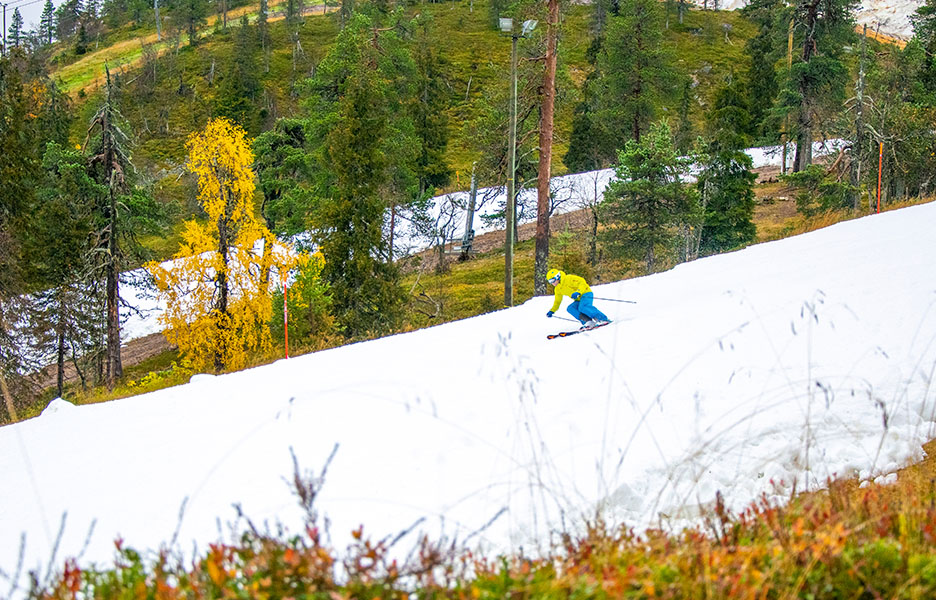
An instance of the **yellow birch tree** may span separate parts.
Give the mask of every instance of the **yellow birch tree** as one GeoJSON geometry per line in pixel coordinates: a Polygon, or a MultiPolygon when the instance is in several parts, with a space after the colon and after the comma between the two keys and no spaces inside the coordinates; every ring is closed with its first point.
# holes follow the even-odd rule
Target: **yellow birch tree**
{"type": "Polygon", "coordinates": [[[252,206],[255,184],[251,165],[254,159],[245,131],[227,119],[219,118],[209,122],[203,131],[191,134],[186,145],[189,154],[187,166],[198,178],[198,200],[208,217],[204,224],[192,220],[185,223],[180,250],[170,262],[145,265],[153,277],[166,310],[160,317],[167,339],[177,346],[196,371],[238,369],[246,366],[251,355],[271,351],[271,337],[268,325],[271,313],[271,282],[268,276],[272,271],[284,278],[295,263],[294,253],[288,248],[275,244],[275,237],[254,216],[252,206]]]}

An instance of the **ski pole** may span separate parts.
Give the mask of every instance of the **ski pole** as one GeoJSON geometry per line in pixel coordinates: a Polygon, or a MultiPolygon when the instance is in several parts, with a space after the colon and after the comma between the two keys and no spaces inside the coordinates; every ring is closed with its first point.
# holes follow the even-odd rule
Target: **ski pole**
{"type": "Polygon", "coordinates": [[[628,300],[613,299],[609,298],[594,297],[595,300],[611,301],[623,303],[629,303],[634,304],[638,303],[636,301],[628,300]]]}
{"type": "Polygon", "coordinates": [[[554,315],[552,318],[566,321],[575,322],[579,322],[578,320],[574,319],[572,319],[554,315]]]}

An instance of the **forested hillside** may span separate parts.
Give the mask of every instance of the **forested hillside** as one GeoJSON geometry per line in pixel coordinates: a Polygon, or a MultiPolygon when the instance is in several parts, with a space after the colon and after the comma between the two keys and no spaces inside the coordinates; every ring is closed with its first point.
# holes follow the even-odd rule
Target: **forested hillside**
{"type": "MultiPolygon", "coordinates": [[[[164,3],[70,0],[56,9],[49,1],[35,31],[14,18],[0,65],[0,371],[7,419],[36,393],[29,374],[46,362],[57,363],[60,395],[67,362],[88,386],[121,382],[120,322],[130,309],[120,296],[119,274],[144,263],[166,310],[166,331],[188,370],[221,372],[253,363],[281,342],[285,289],[295,343],[317,348],[415,327],[414,286],[402,286],[404,253],[395,242],[404,224],[436,242],[439,235],[432,198],[443,192],[467,189],[473,171],[480,185],[539,189],[533,293],[544,293],[549,251],[549,175],[614,167],[616,180],[589,210],[591,222],[577,241],[576,265],[609,278],[664,269],[681,262],[754,243],[755,177],[744,147],[789,143],[782,191],[807,218],[833,211],[857,214],[928,193],[934,160],[933,127],[936,83],[931,57],[936,35],[932,8],[924,4],[916,21],[916,37],[905,47],[882,45],[855,32],[853,3],[759,0],[740,11],[705,10],[680,1],[622,0],[577,4],[461,0],[443,3],[371,2],[324,4],[174,0],[164,3]],[[501,17],[511,17],[518,51],[515,174],[510,171],[511,36],[498,30],[501,17]],[[826,166],[813,165],[813,141],[842,138],[845,149],[826,166]]],[[[512,217],[507,202],[498,217],[502,225],[512,217]]]]}
{"type": "MultiPolygon", "coordinates": [[[[304,115],[305,84],[329,53],[341,26],[339,13],[323,14],[324,6],[306,7],[303,17],[291,25],[283,13],[288,7],[278,3],[269,9],[268,17],[258,23],[258,6],[244,6],[236,12],[248,20],[230,20],[228,28],[208,25],[195,46],[188,45],[184,35],[158,45],[145,23],[134,30],[151,44],[129,39],[133,46],[109,58],[112,70],[120,72],[122,110],[136,137],[135,157],[139,167],[149,169],[153,178],[160,179],[160,169],[184,171],[186,137],[213,116],[226,116],[238,122],[253,137],[272,128],[278,118],[304,115]]],[[[433,112],[446,118],[439,124],[448,139],[443,161],[453,175],[440,190],[466,187],[472,163],[478,159],[492,163],[481,185],[499,183],[502,179],[496,168],[505,151],[511,40],[491,25],[490,8],[484,1],[467,4],[430,3],[406,7],[400,31],[414,51],[421,44],[439,65],[431,67],[439,91],[433,112]]],[[[686,81],[672,81],[664,112],[674,121],[681,118],[682,82],[693,86],[692,98],[685,108],[697,132],[716,85],[735,68],[743,68],[744,45],[755,27],[737,12],[692,11],[680,26],[675,15],[664,33],[675,49],[673,60],[686,81]]],[[[575,107],[582,101],[584,80],[593,69],[587,57],[592,40],[592,7],[576,4],[563,17],[558,98],[558,120],[554,168],[559,172],[568,170],[561,159],[569,144],[575,107]]],[[[51,70],[52,77],[63,77],[63,88],[74,96],[77,112],[90,113],[102,93],[103,69],[88,73],[96,54],[109,54],[107,48],[51,70]]],[[[535,129],[538,78],[542,65],[535,60],[542,52],[542,26],[534,38],[521,40],[519,112],[527,118],[519,124],[522,131],[535,129]]],[[[78,118],[74,133],[80,136],[84,119],[78,118]]],[[[165,193],[172,198],[186,196],[179,190],[165,193]]],[[[535,156],[527,156],[526,162],[535,168],[535,156]]]]}

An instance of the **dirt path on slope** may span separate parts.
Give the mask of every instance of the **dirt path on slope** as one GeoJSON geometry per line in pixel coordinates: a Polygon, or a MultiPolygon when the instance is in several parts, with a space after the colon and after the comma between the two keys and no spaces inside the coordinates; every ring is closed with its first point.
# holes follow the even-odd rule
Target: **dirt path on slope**
{"type": "MultiPolygon", "coordinates": [[[[175,348],[166,339],[162,333],[155,333],[143,337],[131,340],[121,347],[121,359],[123,368],[133,367],[148,359],[175,348]]],[[[57,366],[53,364],[46,367],[38,374],[35,381],[43,390],[53,388],[57,385],[57,366]]],[[[65,363],[65,385],[80,384],[80,379],[73,363],[69,361],[65,363]]]]}

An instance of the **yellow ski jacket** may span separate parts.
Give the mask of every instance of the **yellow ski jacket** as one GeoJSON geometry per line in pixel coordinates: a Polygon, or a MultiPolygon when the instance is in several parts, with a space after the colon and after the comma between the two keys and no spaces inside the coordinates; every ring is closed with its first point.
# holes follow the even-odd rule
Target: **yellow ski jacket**
{"type": "Polygon", "coordinates": [[[556,312],[561,305],[563,296],[570,296],[576,292],[583,294],[591,292],[591,288],[583,278],[579,276],[565,273],[562,277],[558,285],[555,286],[555,299],[551,311],[556,312]]]}

